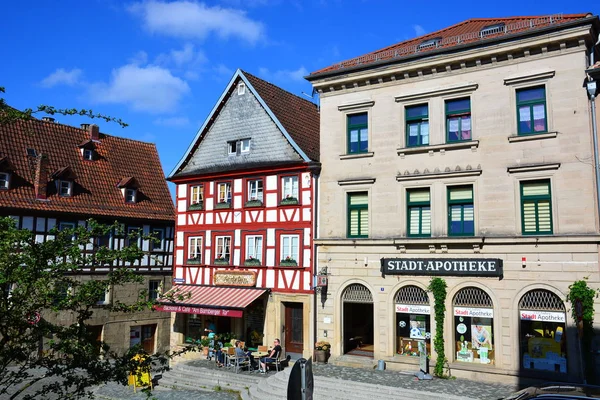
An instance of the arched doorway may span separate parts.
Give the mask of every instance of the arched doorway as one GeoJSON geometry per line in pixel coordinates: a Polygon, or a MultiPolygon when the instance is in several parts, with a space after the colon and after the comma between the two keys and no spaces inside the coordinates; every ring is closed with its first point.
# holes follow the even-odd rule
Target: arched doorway
{"type": "Polygon", "coordinates": [[[548,290],[540,289],[535,289],[524,294],[519,302],[520,326],[519,340],[520,344],[521,364],[522,368],[528,370],[549,371],[561,373],[567,373],[566,326],[566,315],[564,303],[558,296],[548,290]]]}
{"type": "Polygon", "coordinates": [[[456,361],[489,364],[495,364],[495,351],[493,330],[494,322],[493,302],[489,295],[482,289],[475,287],[467,287],[458,291],[454,297],[453,302],[454,326],[456,361]]]}
{"type": "Polygon", "coordinates": [[[429,299],[425,290],[413,285],[408,285],[399,289],[395,297],[396,325],[396,353],[400,355],[409,356],[420,356],[419,347],[419,342],[424,342],[427,347],[427,354],[430,354],[430,348],[431,328],[429,299]]]}
{"type": "Polygon", "coordinates": [[[373,357],[374,330],[373,327],[373,298],[372,294],[368,288],[361,284],[350,284],[344,291],[342,296],[343,320],[343,334],[344,354],[348,354],[369,357],[373,357]]]}

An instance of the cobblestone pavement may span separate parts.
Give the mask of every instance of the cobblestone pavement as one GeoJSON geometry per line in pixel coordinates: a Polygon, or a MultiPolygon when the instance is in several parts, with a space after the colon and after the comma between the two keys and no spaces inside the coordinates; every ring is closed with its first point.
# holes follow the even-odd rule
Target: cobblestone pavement
{"type": "Polygon", "coordinates": [[[490,400],[502,398],[518,390],[518,387],[511,385],[489,383],[462,379],[448,379],[418,380],[412,374],[386,370],[384,371],[348,367],[336,366],[329,364],[314,363],[313,366],[313,375],[353,381],[416,390],[420,390],[439,393],[443,393],[485,400],[490,400]]]}
{"type": "MultiPolygon", "coordinates": [[[[239,394],[225,391],[181,390],[156,387],[152,392],[152,398],[159,400],[239,400],[239,394]]],[[[116,383],[111,383],[95,389],[95,395],[97,399],[108,400],[144,400],[148,398],[140,389],[135,394],[132,387],[123,386],[116,383]]]]}

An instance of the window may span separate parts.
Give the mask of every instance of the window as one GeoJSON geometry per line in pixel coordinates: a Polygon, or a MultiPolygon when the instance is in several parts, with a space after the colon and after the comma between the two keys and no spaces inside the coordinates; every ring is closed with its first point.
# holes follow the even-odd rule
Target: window
{"type": "Polygon", "coordinates": [[[94,155],[94,151],[91,149],[83,149],[83,158],[86,160],[93,161],[94,155]]]}
{"type": "Polygon", "coordinates": [[[59,195],[63,197],[68,197],[72,196],[72,181],[63,180],[59,180],[58,183],[58,187],[59,195]]]}
{"type": "Polygon", "coordinates": [[[424,41],[417,46],[417,50],[421,50],[425,49],[434,48],[438,47],[442,39],[440,38],[432,38],[434,39],[429,39],[424,41]]]}
{"type": "Polygon", "coordinates": [[[505,31],[505,23],[501,23],[497,24],[491,25],[486,26],[480,30],[480,36],[483,37],[490,35],[501,33],[505,31]]]}
{"type": "Polygon", "coordinates": [[[256,235],[246,236],[246,260],[250,260],[255,259],[262,263],[262,258],[263,240],[262,236],[256,235]]]}
{"type": "Polygon", "coordinates": [[[243,139],[234,141],[229,141],[228,144],[228,154],[231,155],[237,155],[241,153],[246,153],[250,151],[250,140],[248,137],[247,139],[243,139]]]}
{"type": "Polygon", "coordinates": [[[218,203],[230,203],[231,201],[231,184],[227,182],[223,183],[219,183],[218,186],[218,203]]]}
{"type": "Polygon", "coordinates": [[[240,151],[242,153],[246,153],[250,151],[250,139],[243,139],[239,141],[240,151]]]}
{"type": "Polygon", "coordinates": [[[198,204],[203,202],[203,185],[196,185],[198,186],[193,186],[191,187],[190,202],[191,205],[198,204]]]}
{"type": "Polygon", "coordinates": [[[62,231],[68,229],[75,229],[76,225],[75,223],[71,222],[60,222],[59,225],[59,230],[62,231]]]}
{"type": "Polygon", "coordinates": [[[237,141],[229,141],[228,144],[228,154],[231,155],[236,155],[237,153],[237,141]]]}
{"type": "Polygon", "coordinates": [[[216,236],[216,246],[215,261],[225,261],[229,262],[230,256],[231,237],[227,236],[216,236]]]}
{"type": "Polygon", "coordinates": [[[472,186],[463,186],[461,187],[452,187],[448,188],[448,231],[450,236],[474,236],[474,215],[473,194],[473,190],[472,186]]]}
{"type": "Polygon", "coordinates": [[[245,84],[240,82],[238,85],[237,90],[238,95],[244,95],[245,93],[246,86],[245,84]]]}
{"type": "Polygon", "coordinates": [[[429,134],[428,111],[428,104],[420,105],[406,107],[405,113],[406,117],[407,147],[420,146],[429,144],[429,134]]]}
{"type": "Polygon", "coordinates": [[[358,193],[348,193],[348,231],[347,233],[348,237],[368,237],[368,192],[360,192],[358,193]]]}
{"type": "Polygon", "coordinates": [[[547,132],[546,101],[545,86],[530,88],[516,90],[518,122],[518,135],[547,132]]]}
{"type": "Polygon", "coordinates": [[[203,238],[201,237],[196,236],[188,238],[188,261],[194,261],[199,264],[202,262],[202,246],[203,238]]]}
{"type": "Polygon", "coordinates": [[[128,227],[127,230],[127,234],[125,238],[125,247],[136,245],[139,247],[139,243],[140,239],[141,229],[137,227],[128,227]]]}
{"type": "Polygon", "coordinates": [[[348,154],[356,153],[363,153],[368,151],[368,113],[364,113],[348,115],[347,118],[348,154]]]}
{"type": "Polygon", "coordinates": [[[282,199],[288,199],[292,198],[294,199],[298,199],[298,176],[288,176],[282,178],[282,199]]]}
{"type": "Polygon", "coordinates": [[[125,191],[125,202],[128,203],[136,203],[137,189],[126,188],[125,191]]]}
{"type": "Polygon", "coordinates": [[[105,293],[102,293],[98,299],[96,304],[99,305],[106,305],[110,303],[110,293],[109,288],[106,288],[104,292],[105,293]]]}
{"type": "Polygon", "coordinates": [[[488,294],[481,289],[474,287],[466,287],[457,292],[453,300],[455,349],[456,361],[474,363],[495,365],[495,360],[494,333],[493,329],[494,325],[494,313],[492,300],[488,294]]]}
{"type": "Polygon", "coordinates": [[[4,172],[0,172],[0,190],[5,189],[5,190],[9,188],[9,182],[10,174],[4,172]]]}
{"type": "Polygon", "coordinates": [[[281,257],[282,261],[293,261],[297,262],[299,255],[299,235],[281,235],[281,257]]]}
{"type": "Polygon", "coordinates": [[[157,300],[160,294],[161,290],[160,285],[161,287],[161,281],[159,280],[150,280],[149,283],[148,292],[148,296],[150,301],[157,300]]]}
{"type": "Polygon", "coordinates": [[[471,140],[472,137],[471,132],[471,114],[470,101],[469,97],[464,99],[447,100],[445,104],[446,108],[446,119],[447,141],[450,142],[454,142],[466,140],[471,140]]]}
{"type": "Polygon", "coordinates": [[[153,241],[152,239],[152,250],[154,251],[158,251],[163,250],[164,242],[164,229],[154,228],[152,231],[154,239],[153,241]]]}
{"type": "Polygon", "coordinates": [[[107,232],[104,232],[100,235],[95,237],[95,241],[96,247],[100,248],[102,247],[107,248],[111,248],[111,244],[112,230],[111,230],[107,232]]]}
{"type": "Polygon", "coordinates": [[[536,181],[522,182],[520,186],[521,190],[521,208],[522,232],[524,235],[545,234],[553,234],[552,221],[550,180],[542,180],[536,181]]]}
{"type": "Polygon", "coordinates": [[[430,193],[429,189],[412,189],[407,191],[408,236],[417,237],[427,237],[431,235],[431,220],[430,197],[430,193]]]}
{"type": "Polygon", "coordinates": [[[248,195],[247,201],[258,201],[263,202],[263,183],[262,179],[257,179],[255,180],[249,180],[248,183],[248,190],[247,197],[248,195]]]}

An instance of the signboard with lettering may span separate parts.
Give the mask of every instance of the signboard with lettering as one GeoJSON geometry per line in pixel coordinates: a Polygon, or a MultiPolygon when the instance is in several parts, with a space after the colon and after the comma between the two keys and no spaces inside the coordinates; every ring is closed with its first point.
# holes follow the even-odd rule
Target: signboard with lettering
{"type": "Polygon", "coordinates": [[[183,278],[173,278],[173,283],[176,284],[183,284],[185,283],[185,279],[183,278]]]}
{"type": "Polygon", "coordinates": [[[420,305],[412,305],[400,304],[396,304],[395,308],[397,313],[418,314],[426,315],[430,315],[430,306],[420,305]]]}
{"type": "Polygon", "coordinates": [[[454,309],[454,316],[471,317],[489,318],[493,318],[493,309],[489,308],[464,307],[459,307],[455,306],[454,309]]]}
{"type": "Polygon", "coordinates": [[[156,311],[181,313],[190,314],[208,315],[217,316],[240,318],[243,316],[243,311],[239,310],[234,310],[214,308],[197,307],[193,307],[176,305],[157,305],[153,307],[156,311]]]}
{"type": "Polygon", "coordinates": [[[389,275],[409,275],[448,276],[496,277],[503,278],[503,263],[502,259],[458,259],[436,258],[381,258],[381,270],[382,276],[389,275]]]}
{"type": "Polygon", "coordinates": [[[565,323],[566,321],[565,313],[559,312],[535,311],[526,311],[520,310],[520,320],[538,321],[551,322],[556,322],[565,323]]]}
{"type": "Polygon", "coordinates": [[[256,272],[252,271],[238,271],[216,270],[213,275],[213,281],[215,286],[236,286],[251,287],[255,286],[256,282],[256,272]]]}

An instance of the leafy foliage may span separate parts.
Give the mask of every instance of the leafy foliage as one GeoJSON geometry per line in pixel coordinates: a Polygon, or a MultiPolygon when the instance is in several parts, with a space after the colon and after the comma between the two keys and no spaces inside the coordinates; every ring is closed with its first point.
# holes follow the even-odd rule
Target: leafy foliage
{"type": "MultiPolygon", "coordinates": [[[[144,369],[132,357],[143,350],[136,348],[119,355],[105,343],[97,341],[90,328],[90,319],[98,309],[98,299],[103,298],[107,290],[124,290],[143,281],[143,277],[123,265],[122,261],[133,262],[145,255],[134,240],[130,240],[131,246],[118,250],[98,246],[99,238],[121,227],[116,223],[110,226],[102,225],[90,220],[87,227],[50,231],[55,239],[39,242],[31,231],[17,229],[12,218],[0,218],[0,398],[43,398],[45,393],[55,393],[58,398],[76,398],[87,394],[91,386],[113,381],[126,384],[130,371],[142,371],[151,364],[167,370],[167,362],[172,353],[158,354],[146,357],[144,369]],[[92,277],[82,269],[94,266],[113,266],[112,270],[104,275],[92,277]],[[86,248],[93,247],[91,252],[81,252],[86,248]]],[[[129,303],[114,301],[102,306],[102,310],[117,313],[122,316],[151,308],[154,302],[147,300],[147,291],[142,291],[137,299],[129,303]]]]}
{"type": "MultiPolygon", "coordinates": [[[[95,113],[93,110],[69,108],[71,109],[62,109],[47,105],[40,105],[34,109],[30,108],[23,110],[19,110],[12,107],[7,104],[4,98],[0,98],[0,125],[21,121],[27,121],[33,119],[35,114],[42,113],[50,115],[59,115],[70,116],[75,115],[84,116],[93,119],[101,119],[107,122],[114,122],[124,128],[129,125],[120,119],[99,113],[95,113]]],[[[5,93],[5,88],[0,86],[0,93],[5,93]]]]}
{"type": "Polygon", "coordinates": [[[428,290],[433,293],[434,299],[434,309],[436,328],[436,334],[434,338],[434,348],[437,354],[436,363],[434,369],[434,374],[439,377],[444,377],[444,366],[446,362],[444,343],[444,328],[445,304],[447,293],[447,285],[444,279],[437,277],[431,279],[428,290]]]}

